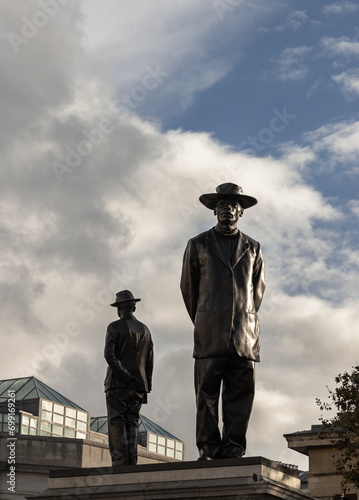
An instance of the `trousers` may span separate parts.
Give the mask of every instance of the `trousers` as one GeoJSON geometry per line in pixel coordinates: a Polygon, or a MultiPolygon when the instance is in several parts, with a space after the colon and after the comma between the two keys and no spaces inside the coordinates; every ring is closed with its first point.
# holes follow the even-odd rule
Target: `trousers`
{"type": "Polygon", "coordinates": [[[138,427],[139,423],[139,413],[146,393],[138,393],[135,389],[127,388],[111,389],[106,392],[106,399],[108,419],[108,427],[109,449],[113,465],[135,465],[137,461],[138,427]]]}
{"type": "Polygon", "coordinates": [[[255,362],[239,357],[232,345],[225,355],[195,360],[195,386],[197,411],[196,424],[196,440],[200,455],[212,458],[234,458],[243,456],[246,449],[246,434],[249,420],[252,409],[255,390],[254,363],[255,362]],[[222,438],[219,430],[218,411],[221,384],[222,386],[222,417],[223,421],[222,438]]]}

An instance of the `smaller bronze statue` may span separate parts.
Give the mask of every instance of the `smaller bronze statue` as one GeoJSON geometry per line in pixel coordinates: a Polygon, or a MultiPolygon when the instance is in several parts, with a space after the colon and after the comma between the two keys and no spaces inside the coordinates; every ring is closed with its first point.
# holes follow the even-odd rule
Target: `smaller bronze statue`
{"type": "Polygon", "coordinates": [[[147,395],[151,390],[151,386],[153,366],[153,344],[150,331],[147,326],[137,320],[133,314],[136,309],[136,303],[142,299],[135,298],[130,291],[125,290],[116,293],[116,300],[111,306],[116,307],[120,319],[109,324],[106,335],[104,356],[108,364],[106,377],[104,383],[105,387],[108,418],[108,426],[109,448],[113,465],[133,465],[137,463],[137,454],[139,415],[142,404],[147,403],[147,395]]]}

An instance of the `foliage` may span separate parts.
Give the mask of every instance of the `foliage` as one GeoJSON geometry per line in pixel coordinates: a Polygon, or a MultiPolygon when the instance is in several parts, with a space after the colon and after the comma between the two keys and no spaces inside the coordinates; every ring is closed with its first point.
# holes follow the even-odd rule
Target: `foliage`
{"type": "Polygon", "coordinates": [[[345,486],[351,484],[359,488],[359,366],[355,366],[351,373],[344,372],[336,377],[335,382],[339,386],[332,390],[328,388],[330,403],[323,402],[318,399],[316,400],[321,410],[330,411],[337,409],[337,415],[328,419],[321,417],[322,425],[322,433],[329,432],[332,437],[333,448],[341,452],[339,457],[336,461],[336,467],[338,471],[343,477],[342,485],[345,486]]]}

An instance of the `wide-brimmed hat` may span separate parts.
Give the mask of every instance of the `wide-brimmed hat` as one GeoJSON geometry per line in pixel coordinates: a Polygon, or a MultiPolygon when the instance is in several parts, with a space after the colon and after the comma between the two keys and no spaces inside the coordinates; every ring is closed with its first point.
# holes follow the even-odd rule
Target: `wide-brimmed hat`
{"type": "Polygon", "coordinates": [[[251,207],[258,203],[257,199],[251,196],[244,195],[241,187],[233,183],[225,183],[216,187],[216,193],[210,193],[201,195],[199,199],[201,203],[210,209],[214,209],[218,201],[224,199],[233,199],[238,201],[243,209],[246,209],[251,207]]]}
{"type": "Polygon", "coordinates": [[[134,298],[134,297],[131,291],[128,290],[124,290],[119,292],[116,294],[116,302],[112,303],[111,306],[116,307],[118,307],[121,303],[131,301],[137,302],[141,300],[140,298],[134,298]]]}

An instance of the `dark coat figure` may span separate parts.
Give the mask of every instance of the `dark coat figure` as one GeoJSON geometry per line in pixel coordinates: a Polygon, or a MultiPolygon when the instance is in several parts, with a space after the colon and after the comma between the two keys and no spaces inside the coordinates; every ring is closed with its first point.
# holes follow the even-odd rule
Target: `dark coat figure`
{"type": "Polygon", "coordinates": [[[197,443],[201,460],[224,457],[241,457],[245,453],[246,443],[246,432],[254,398],[254,361],[259,361],[259,324],[257,313],[261,303],[265,287],[263,259],[259,243],[237,230],[237,220],[243,214],[243,210],[252,206],[258,202],[255,198],[243,195],[241,187],[228,182],[217,187],[217,193],[202,195],[200,199],[205,206],[215,210],[218,220],[217,226],[189,240],[184,256],[181,283],[181,289],[186,307],[194,325],[195,384],[197,409],[197,443]],[[221,438],[218,426],[218,404],[222,382],[223,434],[221,438]]]}
{"type": "Polygon", "coordinates": [[[116,294],[116,301],[112,306],[117,308],[120,319],[110,324],[107,329],[104,354],[108,365],[105,381],[105,387],[108,418],[109,440],[109,447],[113,465],[137,464],[138,425],[140,409],[143,403],[147,403],[147,393],[151,391],[151,386],[153,366],[153,345],[151,335],[147,326],[137,320],[133,314],[136,308],[135,303],[141,300],[134,298],[131,292],[125,290],[116,294]]]}

